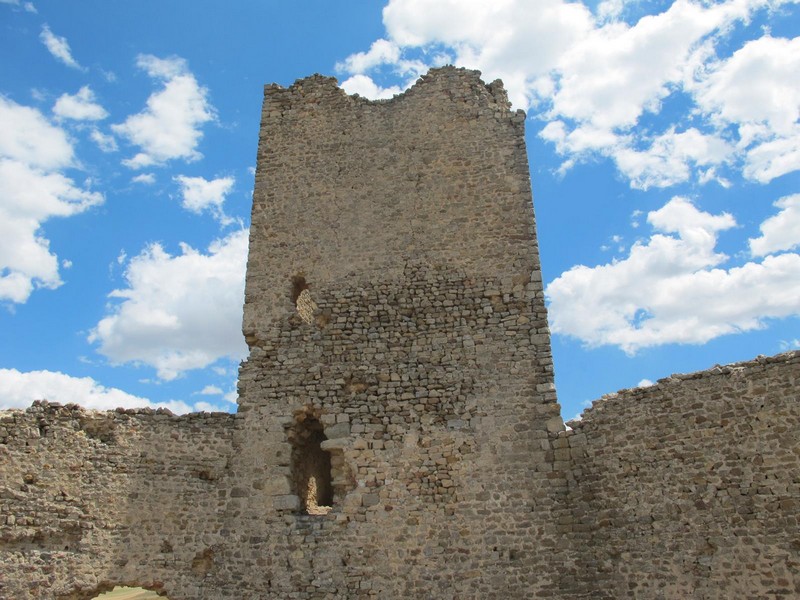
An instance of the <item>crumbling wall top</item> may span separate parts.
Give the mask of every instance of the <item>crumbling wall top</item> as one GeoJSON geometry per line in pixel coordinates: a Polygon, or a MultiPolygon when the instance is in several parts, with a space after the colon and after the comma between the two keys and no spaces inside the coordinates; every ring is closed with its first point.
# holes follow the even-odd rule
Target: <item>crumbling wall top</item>
{"type": "MultiPolygon", "coordinates": [[[[499,79],[487,84],[481,78],[481,71],[447,66],[430,69],[427,73],[420,76],[412,86],[392,98],[371,100],[357,94],[349,95],[340,87],[337,78],[316,74],[297,80],[287,88],[275,83],[264,85],[265,103],[277,106],[296,105],[305,103],[312,104],[319,102],[321,97],[325,97],[329,100],[337,96],[343,102],[347,102],[353,105],[383,107],[392,105],[414,97],[432,94],[446,86],[455,97],[459,93],[478,97],[504,111],[508,111],[511,107],[503,82],[499,79]]],[[[521,109],[517,113],[525,114],[521,109]]]]}
{"type": "Polygon", "coordinates": [[[678,387],[683,388],[687,386],[702,384],[716,377],[727,376],[739,378],[743,381],[748,381],[758,372],[773,366],[800,364],[800,351],[791,351],[772,356],[759,356],[754,359],[725,365],[716,365],[708,369],[689,373],[676,373],[658,380],[654,385],[620,390],[616,392],[603,395],[584,411],[579,418],[568,422],[568,426],[575,430],[591,428],[594,421],[610,413],[618,413],[621,417],[634,405],[656,402],[672,397],[671,389],[678,387]]]}

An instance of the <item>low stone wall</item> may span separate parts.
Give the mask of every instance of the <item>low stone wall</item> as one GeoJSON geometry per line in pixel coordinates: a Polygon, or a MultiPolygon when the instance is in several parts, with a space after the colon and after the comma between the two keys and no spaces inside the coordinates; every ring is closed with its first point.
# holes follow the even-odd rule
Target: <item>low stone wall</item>
{"type": "Polygon", "coordinates": [[[89,598],[118,584],[140,585],[167,592],[180,586],[184,598],[202,598],[201,583],[215,546],[220,543],[221,518],[227,498],[220,483],[225,474],[236,417],[228,414],[198,414],[176,417],[167,411],[123,410],[112,412],[87,411],[79,407],[38,402],[25,411],[0,412],[0,598],[7,600],[40,600],[48,598],[89,598]]]}
{"type": "Polygon", "coordinates": [[[556,440],[556,465],[568,472],[572,514],[561,525],[575,551],[576,561],[570,572],[572,594],[608,598],[800,598],[800,353],[791,353],[660,380],[656,386],[627,390],[601,399],[556,440]]]}

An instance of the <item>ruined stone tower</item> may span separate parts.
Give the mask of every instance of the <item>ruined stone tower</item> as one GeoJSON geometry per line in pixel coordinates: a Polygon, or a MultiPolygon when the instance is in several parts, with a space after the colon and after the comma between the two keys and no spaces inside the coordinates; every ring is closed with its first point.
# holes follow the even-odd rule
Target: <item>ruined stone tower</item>
{"type": "Polygon", "coordinates": [[[270,585],[286,594],[303,578],[319,592],[368,595],[369,588],[394,597],[423,597],[438,589],[457,596],[487,595],[500,579],[520,594],[548,585],[548,578],[522,567],[539,556],[538,545],[555,534],[553,523],[536,517],[536,509],[550,510],[554,481],[530,459],[545,456],[548,428],[562,428],[554,393],[552,366],[534,226],[522,112],[512,112],[501,84],[484,85],[476,72],[446,68],[427,75],[401,97],[379,103],[348,96],[330,78],[312,77],[287,88],[266,88],[253,210],[244,322],[251,355],[240,374],[240,411],[244,416],[240,462],[248,476],[257,465],[270,468],[264,490],[250,490],[240,502],[247,529],[269,532],[275,565],[270,585]],[[311,514],[320,501],[309,493],[309,469],[317,489],[328,488],[325,516],[311,514]],[[320,447],[330,460],[323,465],[311,447],[320,447]]]}
{"type": "Polygon", "coordinates": [[[556,399],[523,133],[524,113],[511,111],[501,83],[483,84],[477,72],[449,67],[432,71],[407,92],[389,101],[372,102],[344,94],[333,79],[317,76],[265,89],[243,320],[250,354],[239,373],[239,413],[174,415],[162,410],[91,411],[39,401],[27,410],[0,412],[0,600],[87,600],[117,585],[143,586],[177,600],[276,600],[556,598],[800,598],[800,352],[663,379],[655,386],[620,392],[599,400],[572,429],[564,428],[556,399]]]}
{"type": "MultiPolygon", "coordinates": [[[[408,92],[390,101],[374,102],[346,95],[331,78],[315,76],[287,88],[266,87],[253,209],[243,331],[252,351],[240,374],[240,412],[244,416],[237,455],[242,475],[233,482],[247,491],[237,503],[237,521],[269,542],[270,586],[283,597],[298,586],[320,593],[370,596],[370,589],[392,597],[489,596],[501,580],[510,596],[522,597],[553,585],[542,544],[555,545],[555,525],[549,517],[558,481],[537,465],[549,449],[547,431],[563,429],[554,393],[552,365],[535,234],[522,111],[512,112],[501,83],[483,84],[477,72],[444,67],[425,76],[408,92]],[[252,471],[264,469],[263,487],[252,489],[252,471]]],[[[265,547],[242,544],[241,552],[264,559],[265,547]]]]}

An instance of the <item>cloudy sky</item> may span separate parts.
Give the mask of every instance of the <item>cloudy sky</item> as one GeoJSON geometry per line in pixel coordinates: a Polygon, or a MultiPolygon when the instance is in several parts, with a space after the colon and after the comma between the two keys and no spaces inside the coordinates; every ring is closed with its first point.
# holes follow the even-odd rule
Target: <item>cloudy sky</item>
{"type": "Polygon", "coordinates": [[[564,2],[560,0],[351,0],[211,2],[0,0],[0,347],[0,407],[23,407],[40,397],[97,408],[161,405],[177,410],[235,410],[237,365],[247,353],[240,329],[249,214],[263,83],[287,84],[315,72],[335,75],[348,92],[382,99],[404,90],[430,67],[450,63],[482,70],[486,82],[502,77],[515,107],[527,110],[527,139],[560,398],[565,419],[577,415],[588,401],[621,388],[647,384],[668,375],[800,348],[800,5],[782,0],[564,2]]]}

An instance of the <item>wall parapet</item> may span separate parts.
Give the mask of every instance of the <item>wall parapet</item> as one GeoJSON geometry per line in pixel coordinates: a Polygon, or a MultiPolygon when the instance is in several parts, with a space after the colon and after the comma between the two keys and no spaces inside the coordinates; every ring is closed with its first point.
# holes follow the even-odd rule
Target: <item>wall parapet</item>
{"type": "Polygon", "coordinates": [[[604,395],[595,401],[581,413],[580,417],[565,423],[571,428],[577,430],[587,426],[598,414],[608,410],[613,410],[613,406],[639,400],[644,400],[657,397],[657,391],[668,386],[684,385],[682,382],[703,380],[719,376],[747,377],[752,374],[765,369],[772,365],[790,365],[800,363],[800,351],[790,351],[770,356],[760,355],[754,359],[722,365],[718,364],[703,370],[686,373],[675,373],[663,378],[659,379],[652,385],[624,389],[604,395]]]}

